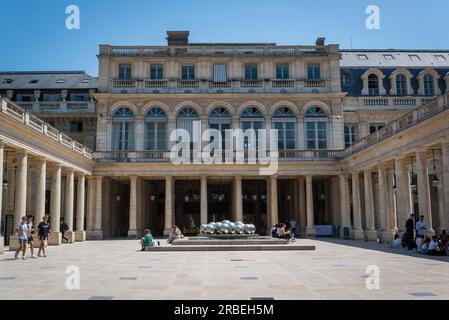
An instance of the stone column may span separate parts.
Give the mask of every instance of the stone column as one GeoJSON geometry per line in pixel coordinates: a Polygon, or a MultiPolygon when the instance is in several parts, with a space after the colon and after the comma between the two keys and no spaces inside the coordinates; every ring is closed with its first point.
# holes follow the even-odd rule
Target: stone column
{"type": "Polygon", "coordinates": [[[307,176],[306,177],[306,199],[307,215],[307,219],[306,236],[312,236],[312,237],[316,235],[316,233],[314,221],[314,214],[313,193],[313,177],[309,175],[307,176]]]}
{"type": "Polygon", "coordinates": [[[306,203],[305,177],[299,177],[298,180],[298,185],[299,185],[298,189],[299,195],[298,194],[299,204],[299,213],[300,211],[299,228],[300,236],[305,236],[306,234],[306,222],[307,220],[306,203]]]}
{"type": "Polygon", "coordinates": [[[381,227],[382,237],[382,242],[387,243],[392,242],[394,238],[394,234],[391,230],[390,221],[390,211],[388,197],[388,192],[390,192],[388,185],[387,168],[385,164],[381,163],[378,167],[378,181],[379,195],[378,199],[379,203],[379,211],[381,227]]]}
{"type": "Polygon", "coordinates": [[[207,176],[201,176],[201,198],[200,219],[200,224],[207,224],[208,222],[208,190],[207,192],[208,185],[208,181],[207,176]]]}
{"type": "Polygon", "coordinates": [[[75,242],[84,242],[86,239],[86,233],[84,229],[85,217],[85,175],[86,174],[82,173],[78,175],[77,190],[77,200],[76,223],[75,242]]]}
{"type": "Polygon", "coordinates": [[[270,211],[271,215],[271,220],[272,224],[273,224],[279,223],[278,208],[278,196],[277,177],[275,176],[271,176],[270,179],[271,187],[270,191],[271,203],[270,201],[271,209],[270,211]]]}
{"type": "Polygon", "coordinates": [[[131,239],[136,239],[137,235],[137,176],[131,176],[130,179],[130,198],[129,219],[129,225],[128,238],[131,239]]]}
{"type": "Polygon", "coordinates": [[[93,240],[95,239],[94,230],[95,208],[95,180],[93,176],[88,176],[87,178],[88,182],[87,199],[87,215],[86,231],[87,229],[86,236],[87,240],[93,240]]]}
{"type": "Polygon", "coordinates": [[[417,169],[418,197],[419,209],[420,215],[424,215],[427,223],[427,228],[429,233],[433,235],[435,232],[433,229],[432,218],[431,201],[430,194],[429,177],[427,155],[427,151],[419,151],[416,153],[417,169]]]}
{"type": "Polygon", "coordinates": [[[51,227],[53,235],[53,238],[48,240],[48,245],[57,245],[57,246],[61,244],[62,238],[60,231],[61,202],[61,171],[62,169],[61,164],[57,163],[52,173],[51,186],[51,196],[50,211],[51,227]]]}
{"type": "Polygon", "coordinates": [[[236,176],[234,180],[234,190],[235,194],[234,198],[235,204],[235,220],[238,221],[243,221],[243,212],[242,191],[242,177],[240,176],[236,176]]]}
{"type": "Polygon", "coordinates": [[[103,238],[102,223],[102,219],[103,189],[103,177],[101,176],[97,176],[95,182],[96,195],[95,196],[95,212],[94,225],[95,239],[98,240],[102,240],[103,238]]]}
{"type": "MultiPolygon", "coordinates": [[[[0,143],[0,184],[1,182],[0,189],[0,225],[2,220],[2,216],[3,192],[3,174],[4,170],[3,166],[4,150],[4,144],[1,140],[0,143]]],[[[0,231],[0,254],[4,254],[4,239],[0,231]]]]}
{"type": "MultiPolygon", "coordinates": [[[[10,215],[14,215],[15,213],[15,209],[14,211],[15,205],[15,186],[16,176],[15,174],[16,170],[15,165],[12,160],[10,163],[7,163],[8,186],[8,203],[7,201],[8,207],[8,214],[10,215]]],[[[15,220],[14,223],[16,223],[15,220]]],[[[14,235],[14,230],[13,233],[14,235]]]]}
{"type": "Polygon", "coordinates": [[[173,202],[173,177],[169,176],[167,176],[165,180],[165,226],[164,235],[167,236],[169,235],[172,224],[173,202]]]}
{"type": "Polygon", "coordinates": [[[393,186],[395,185],[395,173],[394,169],[391,169],[387,170],[387,178],[388,184],[387,189],[387,193],[389,205],[389,209],[390,223],[391,231],[395,234],[397,233],[398,229],[397,219],[396,204],[395,191],[396,189],[393,190],[393,186]]]}
{"type": "Polygon", "coordinates": [[[21,221],[21,217],[26,215],[26,210],[27,188],[27,163],[28,165],[27,156],[27,152],[25,151],[18,152],[17,161],[16,181],[15,188],[16,186],[15,204],[15,208],[14,223],[16,224],[21,221]]]}
{"type": "Polygon", "coordinates": [[[66,196],[65,207],[65,222],[67,223],[69,230],[65,233],[65,237],[69,239],[69,243],[75,243],[75,237],[73,221],[74,217],[74,169],[69,169],[67,173],[66,179],[65,198],[66,196]]]}
{"type": "Polygon", "coordinates": [[[444,198],[444,213],[442,221],[440,221],[440,228],[443,229],[448,230],[449,226],[449,170],[449,142],[442,142],[442,161],[443,183],[443,189],[445,197],[444,198]]]}
{"type": "Polygon", "coordinates": [[[374,205],[373,198],[372,172],[371,169],[364,169],[364,176],[365,198],[365,209],[366,231],[366,237],[368,241],[377,241],[377,233],[375,229],[374,205]]]}
{"type": "Polygon", "coordinates": [[[348,175],[344,174],[339,175],[340,193],[340,201],[341,223],[341,235],[340,233],[341,238],[344,238],[344,228],[348,228],[349,231],[351,231],[350,207],[350,199],[349,184],[348,175]]]}
{"type": "Polygon", "coordinates": [[[361,207],[360,184],[360,178],[358,172],[354,172],[352,175],[352,190],[353,208],[354,230],[354,240],[364,240],[364,231],[362,227],[362,216],[361,207]]]}
{"type": "Polygon", "coordinates": [[[37,173],[36,198],[35,221],[36,225],[42,221],[45,214],[46,187],[46,159],[40,159],[37,164],[37,173]]]}
{"type": "Polygon", "coordinates": [[[405,229],[405,224],[407,219],[411,212],[410,189],[409,176],[407,166],[404,158],[400,158],[395,160],[396,184],[397,213],[398,219],[398,228],[402,233],[405,229]]]}

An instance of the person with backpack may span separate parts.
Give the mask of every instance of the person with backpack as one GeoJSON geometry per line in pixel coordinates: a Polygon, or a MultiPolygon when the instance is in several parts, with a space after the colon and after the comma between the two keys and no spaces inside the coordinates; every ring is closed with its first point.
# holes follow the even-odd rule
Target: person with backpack
{"type": "Polygon", "coordinates": [[[69,243],[69,239],[65,237],[65,232],[69,230],[69,228],[67,224],[66,222],[65,224],[64,218],[61,218],[60,225],[60,231],[62,234],[62,241],[63,243],[65,239],[66,240],[68,244],[69,243]]]}

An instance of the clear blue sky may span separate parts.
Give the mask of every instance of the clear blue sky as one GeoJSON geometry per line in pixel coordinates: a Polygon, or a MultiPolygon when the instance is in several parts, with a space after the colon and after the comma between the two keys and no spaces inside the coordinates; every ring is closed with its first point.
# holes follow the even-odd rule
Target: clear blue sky
{"type": "Polygon", "coordinates": [[[328,43],[338,43],[344,48],[352,48],[400,48],[449,49],[448,23],[449,0],[245,0],[52,0],[2,0],[0,26],[1,33],[0,60],[0,70],[84,70],[95,76],[98,72],[97,53],[99,44],[132,45],[162,45],[166,43],[165,30],[189,30],[191,42],[275,42],[279,44],[313,44],[317,36],[325,36],[328,43]],[[372,4],[380,6],[381,30],[371,31],[365,27],[365,8],[372,4]],[[66,8],[70,4],[78,5],[81,13],[81,29],[69,31],[65,28],[66,8]]]}

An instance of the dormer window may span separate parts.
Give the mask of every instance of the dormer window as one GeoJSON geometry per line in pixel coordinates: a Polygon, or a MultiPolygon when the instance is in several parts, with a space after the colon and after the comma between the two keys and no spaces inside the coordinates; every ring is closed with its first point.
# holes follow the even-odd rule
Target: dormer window
{"type": "Polygon", "coordinates": [[[9,79],[4,79],[3,84],[11,84],[13,81],[13,79],[11,79],[7,78],[9,79]]]}
{"type": "Polygon", "coordinates": [[[55,82],[58,84],[61,84],[65,82],[65,80],[63,79],[59,79],[55,82]]]}
{"type": "Polygon", "coordinates": [[[446,57],[442,55],[435,55],[435,58],[439,61],[447,61],[446,57]]]}
{"type": "Polygon", "coordinates": [[[90,83],[90,79],[84,79],[83,78],[82,83],[86,83],[84,84],[89,83],[90,83]]]}
{"type": "Polygon", "coordinates": [[[365,54],[358,54],[357,56],[359,60],[368,60],[368,56],[365,54]]]}
{"type": "Polygon", "coordinates": [[[29,84],[36,84],[40,81],[38,80],[31,80],[30,79],[29,84]]]}
{"type": "Polygon", "coordinates": [[[382,56],[385,58],[383,59],[388,60],[395,60],[394,56],[390,54],[386,54],[382,56]]]}
{"type": "Polygon", "coordinates": [[[413,61],[419,61],[422,59],[417,55],[409,55],[409,58],[413,61]]]}

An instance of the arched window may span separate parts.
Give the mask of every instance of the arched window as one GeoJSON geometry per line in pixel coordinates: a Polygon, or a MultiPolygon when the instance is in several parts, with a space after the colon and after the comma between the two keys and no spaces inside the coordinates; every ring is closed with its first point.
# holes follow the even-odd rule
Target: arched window
{"type": "MultiPolygon", "coordinates": [[[[215,129],[219,131],[221,135],[222,147],[223,151],[225,149],[226,145],[226,130],[229,130],[231,126],[231,116],[229,112],[226,108],[222,107],[217,107],[210,113],[209,118],[209,125],[210,129],[215,129]]],[[[213,141],[212,137],[210,141],[213,141]]]]}
{"type": "Polygon", "coordinates": [[[134,148],[134,116],[133,112],[129,109],[125,107],[121,107],[113,113],[113,126],[112,135],[113,133],[112,141],[113,151],[132,151],[134,148]]]}
{"type": "Polygon", "coordinates": [[[322,108],[317,106],[313,106],[308,109],[305,114],[305,129],[306,145],[307,149],[327,149],[328,147],[327,143],[328,127],[328,119],[327,114],[322,108]]]}
{"type": "Polygon", "coordinates": [[[166,140],[167,134],[166,129],[166,114],[162,108],[158,107],[154,107],[147,112],[145,116],[145,150],[150,151],[166,151],[166,140]]]}
{"type": "MultiPolygon", "coordinates": [[[[264,118],[262,113],[257,107],[251,106],[242,111],[241,118],[241,129],[244,131],[251,129],[255,130],[256,138],[256,149],[259,144],[259,139],[258,130],[263,129],[264,118]]],[[[252,147],[251,142],[246,136],[245,138],[244,145],[245,149],[249,149],[252,147]]]]}
{"type": "Polygon", "coordinates": [[[272,121],[273,125],[273,129],[278,130],[278,150],[290,150],[295,149],[296,142],[295,135],[295,129],[296,117],[294,113],[290,108],[285,106],[281,106],[274,111],[272,121]]]}
{"type": "MultiPolygon", "coordinates": [[[[188,139],[189,138],[192,144],[194,139],[193,132],[193,123],[198,120],[198,114],[196,110],[192,107],[185,107],[178,113],[177,118],[177,129],[182,129],[186,130],[189,135],[188,139]]],[[[188,137],[184,137],[185,140],[188,137]]]]}
{"type": "Polygon", "coordinates": [[[403,95],[403,96],[407,95],[407,82],[406,78],[404,74],[398,74],[396,78],[396,94],[399,95],[403,95]]]}
{"type": "Polygon", "coordinates": [[[368,77],[368,94],[372,96],[378,96],[379,94],[379,80],[378,76],[374,74],[370,74],[368,77]]]}
{"type": "Polygon", "coordinates": [[[430,74],[426,74],[423,79],[424,89],[424,95],[429,96],[434,96],[435,94],[434,79],[432,75],[430,74]]]}

